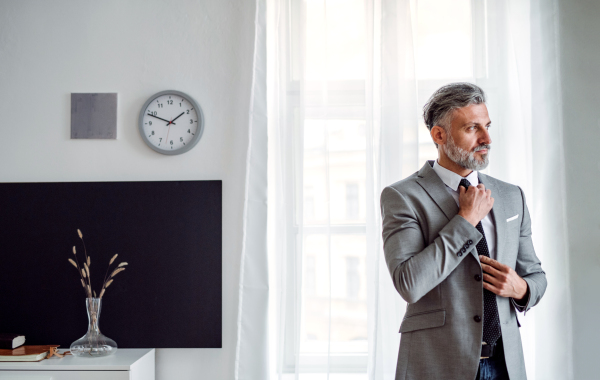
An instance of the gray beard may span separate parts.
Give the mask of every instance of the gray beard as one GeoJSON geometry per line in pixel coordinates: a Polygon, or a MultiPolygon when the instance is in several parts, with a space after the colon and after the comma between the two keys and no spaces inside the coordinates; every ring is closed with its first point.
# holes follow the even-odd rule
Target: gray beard
{"type": "Polygon", "coordinates": [[[483,160],[478,160],[475,156],[475,152],[484,149],[490,150],[491,146],[489,145],[482,145],[476,148],[473,152],[469,152],[457,146],[449,133],[448,135],[448,139],[444,149],[446,154],[449,158],[451,160],[460,166],[466,169],[477,171],[485,169],[489,163],[489,153],[482,155],[483,160]]]}

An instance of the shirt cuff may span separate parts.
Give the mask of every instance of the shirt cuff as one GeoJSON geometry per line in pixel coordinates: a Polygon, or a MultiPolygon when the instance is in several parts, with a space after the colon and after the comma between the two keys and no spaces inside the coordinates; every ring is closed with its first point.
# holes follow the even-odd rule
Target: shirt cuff
{"type": "Polygon", "coordinates": [[[527,310],[529,305],[530,297],[531,295],[529,289],[529,285],[527,285],[527,291],[525,296],[522,301],[518,301],[511,297],[510,300],[513,305],[518,312],[523,312],[527,310]]]}

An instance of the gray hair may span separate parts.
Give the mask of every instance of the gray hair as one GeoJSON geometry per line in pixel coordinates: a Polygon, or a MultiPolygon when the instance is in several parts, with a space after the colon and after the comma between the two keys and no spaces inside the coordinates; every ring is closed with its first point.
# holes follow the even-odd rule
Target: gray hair
{"type": "MultiPolygon", "coordinates": [[[[450,83],[442,87],[433,93],[423,108],[423,116],[425,124],[430,131],[436,125],[440,126],[449,134],[452,119],[452,115],[454,110],[468,106],[472,104],[485,104],[486,100],[484,92],[481,88],[476,85],[466,82],[450,83]]],[[[439,144],[435,143],[437,149],[439,144]]]]}

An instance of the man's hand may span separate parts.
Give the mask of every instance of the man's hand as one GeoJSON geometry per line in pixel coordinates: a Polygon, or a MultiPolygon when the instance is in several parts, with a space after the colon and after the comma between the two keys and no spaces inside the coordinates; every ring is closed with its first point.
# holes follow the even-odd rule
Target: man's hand
{"type": "Polygon", "coordinates": [[[497,295],[504,297],[510,297],[518,301],[522,300],[527,293],[527,283],[510,267],[488,257],[480,255],[479,257],[483,271],[483,287],[497,295]]]}
{"type": "Polygon", "coordinates": [[[494,198],[491,197],[491,190],[486,190],[484,185],[480,183],[478,186],[470,186],[468,190],[461,186],[459,186],[459,210],[458,214],[464,218],[474,226],[476,226],[489,212],[492,208],[494,203],[494,198]]]}

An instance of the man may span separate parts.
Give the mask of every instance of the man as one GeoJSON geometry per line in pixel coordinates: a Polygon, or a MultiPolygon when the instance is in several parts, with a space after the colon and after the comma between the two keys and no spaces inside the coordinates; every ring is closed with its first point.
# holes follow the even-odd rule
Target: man
{"type": "Polygon", "coordinates": [[[400,329],[401,338],[396,375],[397,380],[527,379],[516,311],[525,312],[539,302],[546,289],[546,278],[534,250],[531,237],[531,220],[521,188],[477,172],[487,167],[491,140],[488,130],[491,124],[485,103],[485,95],[479,87],[468,83],[454,83],[441,88],[433,94],[424,108],[424,119],[438,151],[437,161],[428,161],[418,172],[385,188],[381,195],[382,231],[386,261],[396,289],[408,304],[400,329]]]}

